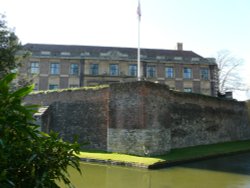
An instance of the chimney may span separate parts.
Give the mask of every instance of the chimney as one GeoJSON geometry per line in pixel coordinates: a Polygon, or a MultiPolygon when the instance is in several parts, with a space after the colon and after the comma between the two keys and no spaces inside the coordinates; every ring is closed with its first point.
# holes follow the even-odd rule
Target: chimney
{"type": "Polygon", "coordinates": [[[179,43],[178,41],[177,45],[177,49],[178,51],[182,51],[183,49],[183,43],[179,43]]]}

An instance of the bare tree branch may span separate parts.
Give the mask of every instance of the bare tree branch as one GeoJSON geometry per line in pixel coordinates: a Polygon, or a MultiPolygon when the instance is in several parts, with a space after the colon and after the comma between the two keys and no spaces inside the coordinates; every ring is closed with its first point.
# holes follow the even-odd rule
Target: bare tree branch
{"type": "Polygon", "coordinates": [[[217,54],[216,62],[218,66],[218,76],[219,84],[218,82],[219,88],[219,92],[223,94],[228,91],[233,91],[237,90],[242,91],[247,91],[247,88],[242,79],[239,73],[239,69],[243,64],[243,60],[241,59],[235,58],[229,51],[225,50],[221,51],[220,50],[217,54]]]}

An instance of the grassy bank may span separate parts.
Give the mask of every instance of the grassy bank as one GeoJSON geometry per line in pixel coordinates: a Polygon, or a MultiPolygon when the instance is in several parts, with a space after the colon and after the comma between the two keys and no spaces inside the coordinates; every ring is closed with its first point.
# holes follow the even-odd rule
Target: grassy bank
{"type": "Polygon", "coordinates": [[[109,163],[110,164],[133,164],[129,166],[142,166],[148,168],[155,165],[163,165],[182,162],[215,156],[225,155],[227,154],[246,151],[250,151],[250,140],[246,141],[229,142],[202,146],[198,146],[171,150],[171,152],[165,155],[150,157],[142,157],[115,153],[95,152],[87,151],[81,152],[80,157],[86,159],[91,159],[96,162],[100,161],[109,163]]]}

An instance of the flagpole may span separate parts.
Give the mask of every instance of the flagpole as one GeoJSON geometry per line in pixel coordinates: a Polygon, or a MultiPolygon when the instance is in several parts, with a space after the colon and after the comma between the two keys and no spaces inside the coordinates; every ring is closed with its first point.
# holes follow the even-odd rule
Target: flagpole
{"type": "Polygon", "coordinates": [[[138,18],[138,43],[137,58],[137,80],[140,81],[141,81],[141,59],[140,55],[141,57],[140,52],[140,25],[141,13],[140,0],[138,0],[138,6],[137,10],[138,18]]]}
{"type": "Polygon", "coordinates": [[[137,56],[137,60],[138,74],[138,81],[141,81],[141,69],[140,54],[140,21],[138,21],[138,45],[137,56]]]}

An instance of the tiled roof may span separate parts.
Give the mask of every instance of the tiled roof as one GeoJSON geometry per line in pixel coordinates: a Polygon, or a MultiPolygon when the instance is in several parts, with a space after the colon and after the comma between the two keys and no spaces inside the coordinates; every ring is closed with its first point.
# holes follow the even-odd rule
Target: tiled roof
{"type": "MultiPolygon", "coordinates": [[[[137,48],[117,47],[94,46],[74,45],[67,45],[45,44],[37,44],[29,43],[25,45],[24,44],[24,49],[37,53],[41,52],[42,51],[49,51],[52,53],[57,54],[63,52],[69,52],[72,54],[78,55],[85,52],[90,54],[90,56],[96,56],[94,57],[100,56],[101,53],[107,53],[111,51],[118,51],[119,53],[128,55],[129,58],[133,58],[136,59],[137,55],[137,48]]],[[[195,58],[199,58],[199,59],[207,61],[206,59],[192,51],[178,50],[156,49],[151,49],[141,48],[141,54],[143,59],[143,56],[149,59],[156,59],[156,57],[164,57],[167,59],[172,59],[175,57],[180,57],[188,59],[195,58]]]]}

